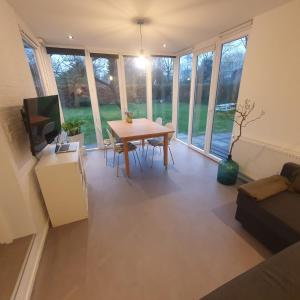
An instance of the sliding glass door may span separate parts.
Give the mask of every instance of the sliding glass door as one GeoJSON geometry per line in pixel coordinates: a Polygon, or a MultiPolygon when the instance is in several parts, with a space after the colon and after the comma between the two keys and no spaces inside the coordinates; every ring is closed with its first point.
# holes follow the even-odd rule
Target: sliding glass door
{"type": "Polygon", "coordinates": [[[81,127],[84,134],[84,143],[88,148],[92,148],[97,145],[94,122],[91,105],[89,89],[87,81],[86,70],[84,60],[84,53],[74,54],[73,55],[70,49],[70,54],[65,54],[66,50],[65,48],[62,55],[59,51],[56,54],[54,51],[50,52],[53,71],[55,76],[56,83],[60,99],[60,101],[65,121],[74,120],[82,120],[86,123],[81,127]]]}
{"type": "Polygon", "coordinates": [[[118,68],[117,62],[118,56],[111,55],[91,54],[93,66],[97,96],[98,103],[100,114],[102,132],[103,138],[108,138],[107,130],[108,126],[108,121],[117,120],[122,119],[120,99],[119,89],[118,68]]]}
{"type": "Polygon", "coordinates": [[[188,133],[189,117],[190,95],[191,84],[192,68],[192,54],[188,54],[180,57],[179,68],[179,91],[177,119],[177,138],[182,141],[186,143],[188,142],[188,133]]]}
{"type": "Polygon", "coordinates": [[[126,84],[127,104],[128,111],[133,112],[133,118],[147,118],[147,104],[146,81],[146,66],[145,61],[143,61],[138,57],[133,57],[127,56],[124,58],[125,68],[125,80],[126,84]]]}
{"type": "Polygon", "coordinates": [[[173,78],[173,58],[169,57],[153,57],[152,60],[152,102],[153,120],[156,120],[158,118],[162,118],[164,124],[172,122],[172,100],[173,78]]]}
{"type": "Polygon", "coordinates": [[[211,81],[212,71],[214,56],[214,52],[210,51],[208,52],[202,53],[197,56],[196,76],[195,83],[195,91],[193,113],[192,141],[192,144],[198,148],[204,150],[205,145],[206,127],[209,101],[211,81]]]}
{"type": "Polygon", "coordinates": [[[234,121],[235,110],[239,92],[239,89],[243,66],[247,45],[247,36],[222,44],[221,58],[218,77],[218,81],[215,105],[215,109],[213,123],[211,141],[210,153],[221,158],[227,157],[231,141],[234,121]]]}

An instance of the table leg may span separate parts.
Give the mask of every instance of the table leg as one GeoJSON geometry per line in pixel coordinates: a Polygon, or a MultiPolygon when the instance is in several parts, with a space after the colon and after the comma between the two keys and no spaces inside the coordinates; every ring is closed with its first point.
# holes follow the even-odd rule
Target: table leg
{"type": "Polygon", "coordinates": [[[125,138],[123,141],[124,145],[124,150],[125,166],[126,174],[129,178],[130,176],[130,167],[129,163],[128,150],[128,142],[125,138]]]}
{"type": "Polygon", "coordinates": [[[164,134],[164,165],[166,169],[168,165],[168,134],[164,134]]]}

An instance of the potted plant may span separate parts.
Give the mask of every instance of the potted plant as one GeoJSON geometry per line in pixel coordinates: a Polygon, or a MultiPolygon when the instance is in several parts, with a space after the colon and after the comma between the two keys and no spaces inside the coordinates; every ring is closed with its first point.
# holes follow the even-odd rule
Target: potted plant
{"type": "Polygon", "coordinates": [[[218,168],[217,180],[221,183],[227,185],[231,185],[235,184],[238,176],[239,168],[239,164],[232,159],[232,153],[234,145],[238,142],[242,135],[243,129],[255,121],[261,118],[265,113],[264,111],[261,111],[259,115],[249,120],[249,116],[253,111],[255,107],[255,103],[248,99],[246,99],[243,103],[238,105],[235,111],[234,122],[236,125],[238,134],[234,138],[231,144],[228,156],[227,158],[220,161],[218,168]]]}
{"type": "Polygon", "coordinates": [[[71,119],[73,120],[66,121],[66,122],[62,124],[62,128],[67,134],[68,138],[68,142],[79,142],[81,148],[83,146],[84,142],[84,135],[81,130],[82,125],[85,124],[85,121],[78,119],[71,119]]]}

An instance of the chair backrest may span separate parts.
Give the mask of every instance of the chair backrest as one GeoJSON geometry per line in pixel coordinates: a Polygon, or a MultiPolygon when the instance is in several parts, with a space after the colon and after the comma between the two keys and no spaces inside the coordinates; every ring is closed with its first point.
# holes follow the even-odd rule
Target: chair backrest
{"type": "Polygon", "coordinates": [[[115,147],[115,139],[108,128],[106,128],[109,138],[110,141],[112,146],[115,147]]]}
{"type": "Polygon", "coordinates": [[[169,123],[165,124],[166,127],[172,130],[174,130],[174,132],[168,134],[168,139],[169,143],[173,138],[175,133],[175,131],[174,127],[172,123],[169,123]]]}
{"type": "Polygon", "coordinates": [[[160,125],[162,125],[163,121],[161,117],[157,117],[159,118],[156,118],[155,122],[159,124],[160,125]]]}

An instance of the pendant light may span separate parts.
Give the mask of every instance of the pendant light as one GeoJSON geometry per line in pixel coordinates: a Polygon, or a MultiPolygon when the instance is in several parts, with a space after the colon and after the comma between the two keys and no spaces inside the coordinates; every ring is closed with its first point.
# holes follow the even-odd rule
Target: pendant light
{"type": "Polygon", "coordinates": [[[137,23],[139,26],[140,45],[140,48],[139,55],[136,60],[137,67],[141,68],[141,69],[145,68],[146,64],[146,59],[144,55],[143,42],[142,29],[142,25],[144,25],[144,19],[139,19],[138,18],[137,23]]]}

